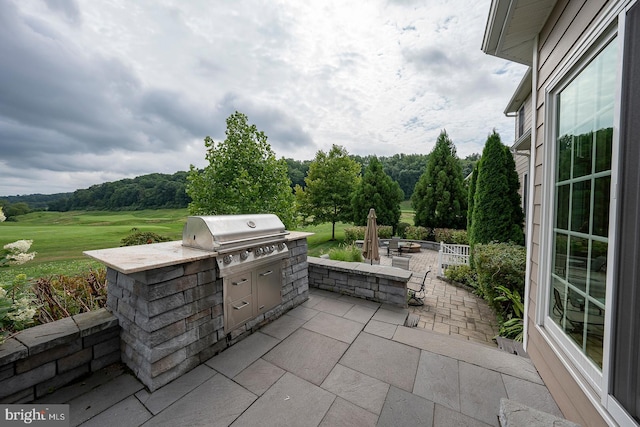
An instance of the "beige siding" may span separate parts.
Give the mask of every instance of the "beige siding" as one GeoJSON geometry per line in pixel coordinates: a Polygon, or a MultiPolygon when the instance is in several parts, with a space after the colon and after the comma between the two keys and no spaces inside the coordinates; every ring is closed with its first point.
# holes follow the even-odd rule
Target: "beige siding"
{"type": "Polygon", "coordinates": [[[535,306],[544,305],[544,301],[536,301],[540,281],[546,282],[548,273],[538,274],[539,262],[544,254],[539,254],[541,238],[542,191],[543,173],[553,173],[553,164],[543,168],[544,156],[545,120],[545,95],[549,85],[550,78],[556,74],[562,61],[583,35],[585,30],[591,25],[606,6],[606,2],[597,0],[559,0],[539,35],[538,54],[538,67],[534,71],[537,84],[535,97],[536,103],[536,135],[532,145],[535,149],[536,163],[533,179],[535,187],[533,196],[534,210],[533,226],[531,238],[533,243],[531,258],[530,285],[531,291],[529,295],[530,305],[528,323],[528,353],[563,413],[569,419],[585,426],[596,426],[607,425],[546,341],[535,327],[535,306]]]}
{"type": "Polygon", "coordinates": [[[527,351],[530,357],[555,400],[566,418],[585,427],[596,426],[606,426],[607,424],[590,402],[582,390],[573,379],[560,360],[539,333],[531,321],[529,321],[529,342],[527,351]]]}

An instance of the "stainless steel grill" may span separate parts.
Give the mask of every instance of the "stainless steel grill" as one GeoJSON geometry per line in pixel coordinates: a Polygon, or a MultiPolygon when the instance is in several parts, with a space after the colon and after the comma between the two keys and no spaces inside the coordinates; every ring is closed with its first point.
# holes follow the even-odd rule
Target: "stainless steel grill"
{"type": "Polygon", "coordinates": [[[217,252],[216,260],[223,282],[225,330],[228,333],[255,317],[273,308],[281,303],[282,274],[282,260],[289,256],[286,241],[287,232],[283,224],[276,215],[268,214],[248,215],[194,216],[188,217],[183,232],[182,246],[217,252]]]}

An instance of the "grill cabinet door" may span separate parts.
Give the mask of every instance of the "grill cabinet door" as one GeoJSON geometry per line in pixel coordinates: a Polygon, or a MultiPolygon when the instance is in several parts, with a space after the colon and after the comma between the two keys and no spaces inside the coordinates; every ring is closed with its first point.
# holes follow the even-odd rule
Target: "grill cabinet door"
{"type": "Polygon", "coordinates": [[[282,261],[278,261],[257,269],[256,274],[257,302],[258,314],[264,313],[280,304],[282,300],[281,294],[282,284],[282,269],[281,271],[282,261]]]}

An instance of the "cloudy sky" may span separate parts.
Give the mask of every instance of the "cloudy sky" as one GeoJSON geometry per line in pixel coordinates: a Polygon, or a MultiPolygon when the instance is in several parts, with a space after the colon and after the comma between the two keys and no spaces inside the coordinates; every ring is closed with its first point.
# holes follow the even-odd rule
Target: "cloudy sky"
{"type": "Polygon", "coordinates": [[[204,137],[208,135],[218,142],[224,139],[225,119],[237,109],[266,133],[277,156],[311,160],[318,150],[328,151],[332,144],[343,145],[351,154],[387,156],[399,153],[429,154],[441,129],[446,129],[462,157],[480,151],[489,132],[495,127],[506,144],[513,141],[513,121],[502,113],[525,71],[524,67],[485,55],[480,49],[490,1],[446,0],[310,0],[182,1],[130,0],[2,0],[0,10],[0,195],[67,192],[99,183],[156,172],[169,173],[205,165],[204,137]]]}

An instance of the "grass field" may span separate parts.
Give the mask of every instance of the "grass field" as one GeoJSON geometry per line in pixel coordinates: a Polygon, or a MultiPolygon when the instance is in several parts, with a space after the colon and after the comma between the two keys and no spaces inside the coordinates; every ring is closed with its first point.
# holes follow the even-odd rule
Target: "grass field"
{"type": "Polygon", "coordinates": [[[401,210],[401,213],[400,222],[404,222],[410,224],[410,225],[414,225],[414,215],[415,213],[411,204],[411,200],[406,200],[408,201],[403,201],[400,206],[401,210]]]}
{"type": "Polygon", "coordinates": [[[181,240],[182,228],[188,214],[186,208],[174,210],[153,210],[112,212],[88,211],[58,212],[36,212],[18,217],[18,221],[0,223],[0,246],[21,239],[33,240],[31,251],[37,251],[35,259],[24,265],[7,267],[0,269],[0,281],[4,282],[13,278],[16,274],[25,273],[29,277],[39,277],[60,274],[70,275],[101,265],[81,253],[87,250],[100,249],[120,246],[120,241],[129,234],[134,227],[142,231],[151,231],[175,240],[181,240]]]}

